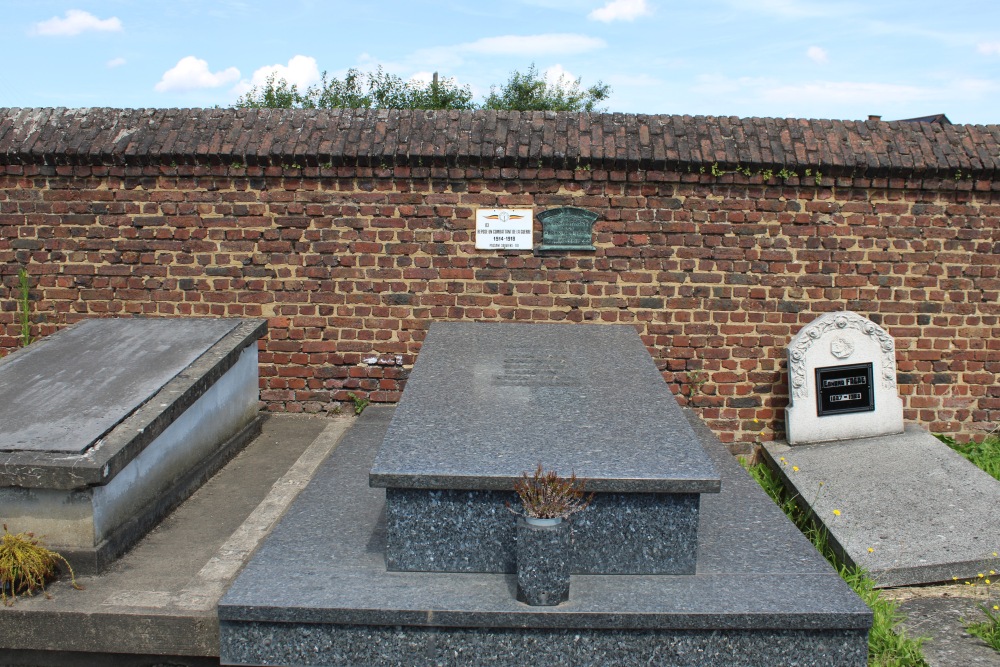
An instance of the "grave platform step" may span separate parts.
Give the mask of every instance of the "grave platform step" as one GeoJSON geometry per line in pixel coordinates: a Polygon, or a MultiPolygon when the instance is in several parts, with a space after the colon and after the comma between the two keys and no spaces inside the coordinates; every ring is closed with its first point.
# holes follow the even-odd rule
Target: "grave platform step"
{"type": "Polygon", "coordinates": [[[692,413],[684,411],[687,422],[719,472],[722,492],[704,496],[700,515],[697,574],[691,575],[573,575],[569,600],[556,607],[530,607],[516,601],[514,574],[391,572],[385,568],[385,490],[367,485],[371,462],[392,418],[394,407],[368,407],[267,538],[219,604],[221,662],[225,664],[378,665],[495,664],[633,665],[638,664],[763,665],[866,665],[870,611],[692,413]]]}
{"type": "Polygon", "coordinates": [[[956,577],[962,580],[990,570],[1000,570],[1000,560],[992,555],[1000,546],[1000,483],[931,435],[919,425],[907,424],[904,433],[790,447],[783,442],[765,443],[768,462],[802,503],[808,506],[829,533],[831,544],[847,563],[865,568],[880,587],[950,582],[956,577]]]}
{"type": "Polygon", "coordinates": [[[0,520],[13,532],[32,532],[45,536],[48,546],[64,555],[79,573],[91,572],[107,566],[215,472],[259,432],[257,341],[266,331],[266,320],[191,318],[161,319],[85,319],[0,360],[0,520]]]}

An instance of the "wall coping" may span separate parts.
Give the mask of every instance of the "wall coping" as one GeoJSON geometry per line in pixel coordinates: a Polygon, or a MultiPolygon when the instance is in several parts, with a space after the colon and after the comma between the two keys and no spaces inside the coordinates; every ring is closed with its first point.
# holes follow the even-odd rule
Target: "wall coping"
{"type": "Polygon", "coordinates": [[[643,170],[707,173],[737,170],[755,174],[788,170],[802,176],[807,169],[825,176],[995,179],[1000,171],[1000,125],[961,125],[900,121],[857,121],[695,116],[496,111],[214,109],[0,108],[0,165],[148,165],[181,164],[393,167],[397,166],[643,170]]]}

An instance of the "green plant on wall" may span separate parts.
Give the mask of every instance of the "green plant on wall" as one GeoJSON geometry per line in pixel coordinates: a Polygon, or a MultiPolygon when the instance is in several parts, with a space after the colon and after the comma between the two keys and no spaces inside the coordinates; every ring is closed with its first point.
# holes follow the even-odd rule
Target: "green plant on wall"
{"type": "Polygon", "coordinates": [[[361,415],[365,408],[370,404],[370,400],[367,398],[360,397],[350,391],[347,395],[352,402],[355,415],[361,415]]]}
{"type": "Polygon", "coordinates": [[[30,298],[30,294],[28,274],[24,268],[20,268],[18,272],[18,277],[19,281],[17,298],[18,310],[19,335],[22,347],[29,345],[33,340],[31,333],[30,298]]]}

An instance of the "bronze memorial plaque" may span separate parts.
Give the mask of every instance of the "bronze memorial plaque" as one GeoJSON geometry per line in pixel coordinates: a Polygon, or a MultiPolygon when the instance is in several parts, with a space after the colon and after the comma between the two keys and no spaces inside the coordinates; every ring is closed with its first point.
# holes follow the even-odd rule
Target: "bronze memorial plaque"
{"type": "Polygon", "coordinates": [[[542,243],[537,249],[541,251],[552,250],[596,250],[592,240],[592,227],[598,216],[594,213],[581,208],[571,207],[563,207],[544,211],[537,216],[542,225],[542,243]]]}

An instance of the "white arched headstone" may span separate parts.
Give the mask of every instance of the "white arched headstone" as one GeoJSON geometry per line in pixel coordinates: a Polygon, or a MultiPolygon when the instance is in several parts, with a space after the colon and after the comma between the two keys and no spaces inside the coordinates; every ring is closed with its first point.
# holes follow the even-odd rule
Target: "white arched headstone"
{"type": "Polygon", "coordinates": [[[878,436],[903,432],[903,411],[896,384],[895,346],[892,337],[875,323],[853,312],[841,311],[820,316],[793,337],[788,347],[789,405],[786,409],[786,437],[790,445],[878,436]]]}

